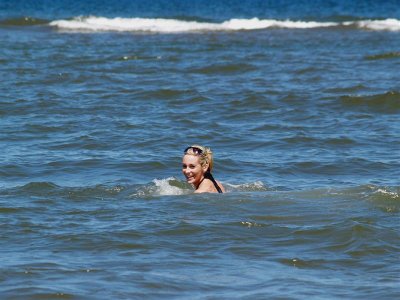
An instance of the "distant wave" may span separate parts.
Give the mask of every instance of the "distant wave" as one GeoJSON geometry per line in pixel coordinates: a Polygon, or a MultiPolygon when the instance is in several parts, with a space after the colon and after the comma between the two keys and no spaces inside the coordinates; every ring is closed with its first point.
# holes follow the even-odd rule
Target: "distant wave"
{"type": "Polygon", "coordinates": [[[365,59],[370,60],[376,60],[387,59],[400,58],[400,52],[388,52],[386,53],[382,53],[373,55],[369,55],[365,57],[365,59]]]}
{"type": "Polygon", "coordinates": [[[357,28],[370,30],[379,31],[400,31],[400,20],[394,19],[390,18],[392,19],[378,20],[365,20],[353,22],[344,22],[343,25],[346,26],[356,26],[357,28]]]}
{"type": "Polygon", "coordinates": [[[400,109],[400,93],[396,91],[390,91],[385,93],[379,94],[362,96],[360,95],[350,95],[341,97],[341,101],[345,106],[352,107],[356,108],[358,110],[362,109],[366,110],[370,110],[374,112],[386,113],[390,114],[391,113],[397,113],[400,109]]]}
{"type": "Polygon", "coordinates": [[[364,20],[340,22],[295,21],[290,20],[260,19],[256,18],[248,19],[231,19],[221,23],[202,22],[173,19],[157,18],[109,18],[92,16],[86,17],[79,16],[69,20],[56,20],[49,23],[49,25],[62,30],[75,31],[107,31],[130,32],[176,33],[187,32],[227,31],[250,30],[256,30],[272,28],[305,29],[332,27],[354,28],[361,29],[379,31],[383,30],[390,31],[400,31],[400,20],[395,19],[377,20],[364,20]]]}
{"type": "Polygon", "coordinates": [[[12,18],[8,19],[0,20],[0,26],[25,26],[44,25],[49,23],[49,21],[47,20],[34,18],[28,17],[22,17],[18,18],[12,18]]]}

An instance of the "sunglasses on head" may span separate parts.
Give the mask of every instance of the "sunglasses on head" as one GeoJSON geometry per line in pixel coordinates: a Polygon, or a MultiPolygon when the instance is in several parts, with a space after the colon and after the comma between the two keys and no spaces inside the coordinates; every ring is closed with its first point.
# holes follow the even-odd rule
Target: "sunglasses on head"
{"type": "Polygon", "coordinates": [[[190,146],[188,147],[184,150],[184,154],[187,154],[188,150],[192,149],[193,154],[197,155],[201,155],[203,154],[203,150],[197,147],[194,147],[190,146]]]}

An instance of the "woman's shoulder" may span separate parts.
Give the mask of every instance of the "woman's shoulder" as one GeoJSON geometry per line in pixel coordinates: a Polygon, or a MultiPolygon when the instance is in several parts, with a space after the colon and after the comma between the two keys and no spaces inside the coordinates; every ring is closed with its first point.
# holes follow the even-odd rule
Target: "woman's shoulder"
{"type": "MultiPolygon", "coordinates": [[[[207,179],[208,180],[204,180],[195,192],[196,193],[216,193],[218,192],[216,188],[211,180],[207,179]]],[[[225,189],[222,184],[218,181],[216,181],[218,185],[221,189],[223,193],[225,193],[225,189]]]]}
{"type": "Polygon", "coordinates": [[[224,187],[221,183],[220,181],[216,180],[216,181],[218,185],[221,189],[224,194],[226,192],[224,187]]]}

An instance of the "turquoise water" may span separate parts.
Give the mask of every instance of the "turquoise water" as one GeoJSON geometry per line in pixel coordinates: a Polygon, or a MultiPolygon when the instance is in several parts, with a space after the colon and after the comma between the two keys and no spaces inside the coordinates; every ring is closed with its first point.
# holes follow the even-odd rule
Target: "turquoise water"
{"type": "Polygon", "coordinates": [[[311,5],[306,2],[234,1],[181,1],[145,3],[141,1],[74,3],[59,0],[46,5],[44,1],[0,1],[0,164],[0,220],[1,228],[0,299],[111,299],[173,298],[194,299],[338,299],[394,299],[399,296],[400,168],[400,87],[398,76],[400,61],[400,11],[395,1],[349,3],[341,1],[311,5]],[[223,195],[194,195],[181,174],[182,149],[193,143],[209,145],[215,153],[215,176],[229,191],[223,195]]]}

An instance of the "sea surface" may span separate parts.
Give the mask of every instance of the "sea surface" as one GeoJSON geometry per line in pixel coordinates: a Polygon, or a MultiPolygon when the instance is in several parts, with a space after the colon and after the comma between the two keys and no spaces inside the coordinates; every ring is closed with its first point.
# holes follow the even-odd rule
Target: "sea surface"
{"type": "Polygon", "coordinates": [[[264,1],[256,0],[88,1],[54,0],[22,1],[0,0],[0,299],[400,299],[400,1],[264,1]],[[181,173],[182,150],[194,143],[212,147],[215,159],[214,176],[228,189],[226,194],[194,194],[181,173]]]}

